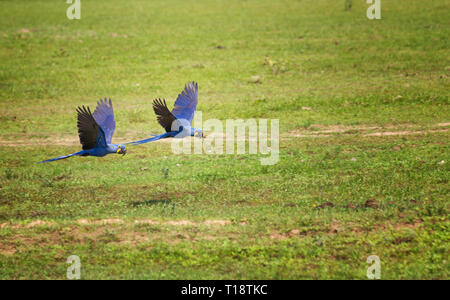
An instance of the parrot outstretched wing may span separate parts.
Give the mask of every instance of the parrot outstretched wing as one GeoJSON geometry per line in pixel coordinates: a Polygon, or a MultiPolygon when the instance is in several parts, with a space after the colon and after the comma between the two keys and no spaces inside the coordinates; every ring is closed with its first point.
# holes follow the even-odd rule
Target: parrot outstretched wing
{"type": "Polygon", "coordinates": [[[198,101],[198,84],[194,82],[186,84],[183,92],[179,94],[172,110],[172,114],[178,119],[184,119],[188,120],[191,125],[195,113],[198,101]]]}
{"type": "Polygon", "coordinates": [[[101,99],[97,102],[97,106],[93,114],[94,119],[104,132],[106,140],[106,143],[111,144],[112,139],[115,129],[116,125],[112,103],[110,98],[109,101],[105,98],[105,100],[101,99]]]}
{"type": "Polygon", "coordinates": [[[88,150],[94,148],[98,146],[107,147],[106,142],[105,134],[102,128],[98,125],[93,116],[91,112],[89,107],[82,106],[77,108],[78,118],[77,122],[78,130],[80,141],[83,150],[88,150]]]}
{"type": "Polygon", "coordinates": [[[153,102],[153,108],[156,115],[157,115],[157,119],[161,126],[168,132],[172,131],[171,128],[173,122],[176,118],[169,110],[166,103],[165,99],[155,99],[153,102]]]}
{"type": "Polygon", "coordinates": [[[157,116],[157,119],[161,126],[168,132],[172,131],[171,127],[172,123],[175,119],[186,119],[191,125],[195,113],[198,101],[198,84],[194,82],[187,84],[182,92],[178,96],[173,108],[170,112],[164,99],[155,99],[153,102],[153,107],[154,111],[157,116]]]}

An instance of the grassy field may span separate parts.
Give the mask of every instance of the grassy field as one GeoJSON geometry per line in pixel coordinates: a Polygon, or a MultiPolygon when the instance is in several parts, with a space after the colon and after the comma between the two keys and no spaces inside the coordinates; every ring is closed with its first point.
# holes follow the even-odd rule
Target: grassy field
{"type": "Polygon", "coordinates": [[[382,1],[381,21],[366,18],[367,1],[352,1],[351,9],[345,10],[345,1],[306,0],[292,1],[249,0],[245,1],[137,0],[82,1],[81,20],[68,20],[65,1],[13,1],[0,1],[0,279],[65,279],[70,254],[81,257],[81,279],[366,279],[369,254],[381,257],[381,279],[449,279],[449,176],[450,6],[447,0],[426,1],[416,0],[382,1]],[[113,141],[124,142],[148,137],[148,133],[161,133],[150,104],[154,97],[165,97],[171,105],[186,82],[194,80],[199,83],[199,107],[204,119],[280,119],[280,161],[273,166],[262,166],[257,155],[175,155],[166,140],[130,148],[124,158],[112,155],[103,158],[77,157],[44,165],[36,162],[79,150],[75,109],[79,105],[94,106],[99,97],[112,97],[118,126],[113,141]]]}

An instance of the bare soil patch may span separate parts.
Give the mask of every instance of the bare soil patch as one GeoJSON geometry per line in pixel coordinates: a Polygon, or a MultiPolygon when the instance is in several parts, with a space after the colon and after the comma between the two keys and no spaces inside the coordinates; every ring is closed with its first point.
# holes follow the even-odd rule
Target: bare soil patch
{"type": "Polygon", "coordinates": [[[282,240],[290,238],[302,238],[312,236],[319,234],[334,235],[339,234],[344,232],[361,233],[365,233],[373,231],[384,231],[392,229],[399,231],[407,228],[410,229],[416,229],[422,224],[422,220],[417,220],[412,223],[401,222],[396,224],[387,223],[374,226],[372,229],[365,229],[357,226],[352,228],[344,228],[338,221],[334,221],[328,226],[324,226],[323,230],[310,230],[306,231],[296,228],[291,230],[287,233],[273,232],[270,234],[270,238],[273,239],[282,240]]]}
{"type": "Polygon", "coordinates": [[[446,132],[449,130],[441,128],[450,126],[450,122],[441,123],[435,124],[436,128],[424,130],[396,130],[394,129],[407,128],[413,128],[416,126],[411,124],[392,125],[374,126],[362,125],[356,126],[334,125],[327,126],[319,124],[313,124],[307,129],[298,130],[291,131],[284,135],[286,138],[297,137],[312,137],[317,138],[324,137],[328,137],[334,134],[363,134],[363,136],[386,136],[401,135],[422,134],[442,132],[446,132]],[[389,128],[389,131],[385,130],[389,128]]]}
{"type": "MultiPolygon", "coordinates": [[[[195,222],[188,220],[180,220],[158,221],[150,219],[141,219],[135,220],[131,222],[125,222],[124,220],[117,218],[107,218],[105,219],[99,219],[95,220],[81,219],[76,220],[75,223],[86,226],[93,225],[129,224],[143,224],[160,225],[183,226],[188,226],[186,225],[195,226],[201,225],[214,226],[224,226],[233,223],[229,220],[224,220],[216,219],[207,220],[203,222],[195,222]]],[[[57,223],[50,221],[46,221],[37,219],[27,224],[14,223],[6,222],[0,224],[0,228],[16,228],[14,229],[23,228],[27,228],[49,226],[56,226],[57,223]]]]}

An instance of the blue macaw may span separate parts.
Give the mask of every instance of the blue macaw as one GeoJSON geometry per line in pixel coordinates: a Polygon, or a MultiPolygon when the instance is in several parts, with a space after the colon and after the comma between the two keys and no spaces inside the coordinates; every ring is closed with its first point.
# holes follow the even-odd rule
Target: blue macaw
{"type": "Polygon", "coordinates": [[[115,153],[125,155],[127,151],[125,145],[121,144],[111,144],[112,137],[116,126],[111,98],[109,101],[105,98],[97,102],[97,106],[93,114],[91,113],[90,108],[82,106],[77,108],[77,125],[80,142],[83,150],[75,153],[39,162],[41,163],[59,160],[78,155],[83,156],[93,156],[102,157],[108,154],[115,153]]]}
{"type": "Polygon", "coordinates": [[[171,113],[168,108],[165,99],[155,99],[153,102],[153,108],[159,123],[166,131],[165,133],[159,135],[155,135],[151,138],[146,139],[134,142],[126,143],[136,145],[158,140],[163,138],[174,137],[181,138],[189,135],[190,136],[203,137],[203,131],[199,128],[192,127],[192,122],[196,109],[198,101],[198,84],[194,82],[187,84],[182,92],[178,96],[171,113]]]}

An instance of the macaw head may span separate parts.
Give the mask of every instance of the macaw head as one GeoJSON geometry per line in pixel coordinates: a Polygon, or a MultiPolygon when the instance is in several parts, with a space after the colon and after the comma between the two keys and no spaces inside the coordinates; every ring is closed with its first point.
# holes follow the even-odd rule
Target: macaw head
{"type": "Polygon", "coordinates": [[[193,131],[193,135],[194,137],[203,138],[204,136],[203,131],[201,129],[197,128],[192,128],[194,132],[193,131]]]}
{"type": "Polygon", "coordinates": [[[122,144],[118,144],[116,149],[116,153],[119,154],[125,155],[127,153],[126,146],[122,144]]]}

